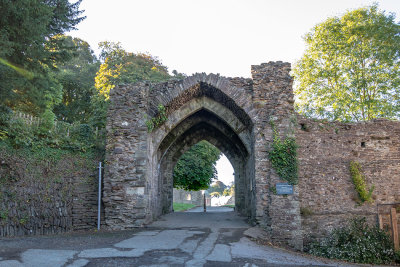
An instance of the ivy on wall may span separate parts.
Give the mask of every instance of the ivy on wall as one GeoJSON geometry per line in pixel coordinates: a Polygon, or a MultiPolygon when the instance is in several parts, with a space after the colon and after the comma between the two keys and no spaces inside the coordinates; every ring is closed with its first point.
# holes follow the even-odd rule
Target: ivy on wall
{"type": "Polygon", "coordinates": [[[286,136],[284,140],[281,140],[273,122],[271,120],[271,125],[273,129],[273,139],[272,148],[269,152],[269,158],[273,167],[277,173],[279,177],[285,180],[290,184],[294,185],[298,183],[298,170],[297,149],[297,145],[295,141],[295,138],[286,136]]]}
{"type": "Polygon", "coordinates": [[[374,185],[372,185],[367,191],[367,187],[365,177],[362,172],[360,163],[355,161],[351,161],[350,164],[350,170],[351,178],[360,199],[362,203],[366,202],[370,203],[373,201],[372,197],[372,193],[374,189],[374,185]]]}
{"type": "Polygon", "coordinates": [[[167,116],[165,107],[161,104],[159,105],[158,106],[158,114],[154,117],[150,119],[145,122],[147,126],[148,130],[148,132],[152,132],[154,129],[158,127],[168,119],[167,116]]]}

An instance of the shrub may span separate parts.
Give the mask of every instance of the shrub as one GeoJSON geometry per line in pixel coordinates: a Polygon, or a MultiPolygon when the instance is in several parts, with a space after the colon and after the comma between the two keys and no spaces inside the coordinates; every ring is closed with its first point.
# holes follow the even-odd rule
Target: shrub
{"type": "Polygon", "coordinates": [[[8,135],[10,138],[12,145],[17,148],[23,147],[27,147],[31,146],[34,138],[34,135],[31,127],[25,123],[26,122],[19,118],[17,119],[12,119],[9,124],[8,133],[8,135]]]}
{"type": "Polygon", "coordinates": [[[367,188],[366,181],[364,176],[362,173],[360,164],[357,162],[351,161],[350,164],[350,171],[352,180],[361,202],[367,202],[371,203],[373,201],[372,198],[372,193],[374,189],[374,186],[371,186],[369,190],[367,188]]]}
{"type": "Polygon", "coordinates": [[[2,105],[0,105],[0,129],[4,130],[9,126],[9,122],[11,118],[12,112],[12,110],[6,106],[2,105]]]}
{"type": "Polygon", "coordinates": [[[366,222],[366,218],[356,218],[351,221],[349,225],[345,227],[333,230],[331,234],[325,239],[318,243],[311,244],[309,252],[314,255],[360,263],[378,264],[389,263],[395,260],[393,245],[388,235],[377,227],[370,227],[366,222]]]}
{"type": "Polygon", "coordinates": [[[395,253],[395,254],[394,258],[396,263],[400,263],[400,250],[397,250],[395,253]]]}

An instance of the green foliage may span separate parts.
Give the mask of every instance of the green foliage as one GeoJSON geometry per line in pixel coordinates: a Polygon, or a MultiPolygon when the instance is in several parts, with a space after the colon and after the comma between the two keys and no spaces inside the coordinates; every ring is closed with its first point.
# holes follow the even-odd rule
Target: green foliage
{"type": "Polygon", "coordinates": [[[397,250],[395,253],[394,260],[396,263],[400,263],[400,250],[397,250]]]}
{"type": "Polygon", "coordinates": [[[218,192],[219,194],[219,196],[223,194],[226,189],[227,191],[229,190],[225,184],[223,182],[219,181],[215,181],[214,183],[210,185],[207,191],[207,192],[211,193],[210,194],[214,192],[218,192]]]}
{"type": "Polygon", "coordinates": [[[212,192],[211,191],[210,196],[216,198],[218,198],[222,195],[218,192],[212,192]]]}
{"type": "Polygon", "coordinates": [[[2,1],[0,13],[0,103],[17,110],[21,110],[38,116],[47,109],[60,101],[62,93],[62,87],[54,77],[53,70],[57,70],[57,65],[69,59],[71,49],[65,45],[61,33],[74,29],[77,24],[85,18],[80,16],[83,11],[79,11],[80,0],[72,4],[65,0],[18,0],[14,1],[2,1]]]}
{"type": "Polygon", "coordinates": [[[351,221],[350,225],[342,228],[336,229],[325,239],[318,243],[313,243],[310,248],[309,252],[317,256],[321,256],[329,258],[340,259],[352,262],[374,264],[380,264],[391,263],[394,259],[394,253],[393,244],[387,234],[376,226],[372,227],[368,226],[365,218],[356,218],[351,221]]]}
{"type": "Polygon", "coordinates": [[[222,196],[231,196],[231,192],[232,192],[231,188],[225,188],[222,194],[222,196]]]}
{"type": "Polygon", "coordinates": [[[18,119],[14,119],[10,121],[8,132],[9,139],[8,139],[15,148],[26,147],[28,147],[32,145],[34,137],[33,131],[29,124],[28,126],[23,119],[19,118],[18,119]]]}
{"type": "Polygon", "coordinates": [[[158,107],[158,112],[156,116],[150,119],[145,122],[147,126],[148,130],[148,132],[152,132],[154,129],[158,127],[166,121],[167,121],[168,117],[167,118],[166,110],[164,106],[160,104],[158,107]]]}
{"type": "Polygon", "coordinates": [[[1,131],[6,133],[4,138],[0,138],[16,148],[29,148],[36,149],[48,147],[57,148],[64,150],[81,151],[85,152],[93,149],[102,151],[104,148],[104,135],[100,132],[96,133],[94,127],[90,125],[77,123],[73,124],[58,121],[56,126],[54,120],[55,116],[51,111],[47,111],[48,113],[43,114],[42,119],[39,123],[28,122],[21,118],[11,117],[6,131],[1,131]]]}
{"type": "Polygon", "coordinates": [[[167,80],[170,78],[167,67],[163,66],[159,60],[149,54],[140,53],[136,54],[125,51],[122,47],[120,43],[108,42],[102,42],[98,44],[101,50],[100,59],[103,61],[95,78],[95,86],[98,91],[108,99],[111,90],[118,84],[124,84],[133,83],[145,80],[155,82],[159,82],[167,80]]]}
{"type": "Polygon", "coordinates": [[[8,132],[4,130],[0,130],[0,141],[6,139],[8,136],[8,132]]]}
{"type": "Polygon", "coordinates": [[[3,220],[7,220],[8,219],[8,215],[9,211],[7,210],[1,210],[0,213],[0,218],[3,220]]]}
{"type": "Polygon", "coordinates": [[[92,110],[97,107],[94,104],[94,98],[98,93],[94,86],[94,80],[100,64],[93,52],[88,43],[78,38],[73,38],[69,36],[64,36],[66,45],[72,49],[72,58],[68,61],[58,66],[59,71],[55,72],[55,77],[62,86],[63,88],[62,102],[55,106],[53,110],[57,117],[57,119],[71,123],[76,122],[87,123],[91,120],[92,110]]]}
{"type": "Polygon", "coordinates": [[[279,177],[285,180],[290,184],[294,185],[298,183],[298,172],[297,149],[297,145],[293,137],[287,137],[282,141],[275,128],[272,122],[272,129],[273,127],[274,136],[272,148],[269,152],[269,158],[272,165],[279,177]]]}
{"type": "Polygon", "coordinates": [[[400,25],[396,23],[394,14],[386,14],[378,9],[377,4],[371,6],[346,12],[343,16],[330,18],[314,27],[305,37],[306,50],[303,56],[295,65],[293,72],[295,79],[296,108],[302,114],[313,117],[344,121],[363,121],[381,117],[391,119],[400,117],[400,25]]]}
{"type": "Polygon", "coordinates": [[[374,185],[369,188],[371,189],[367,190],[367,188],[365,178],[363,174],[362,173],[361,167],[359,163],[351,160],[350,165],[350,172],[352,180],[361,202],[366,202],[370,203],[373,201],[372,197],[372,193],[374,189],[374,185]]]}
{"type": "Polygon", "coordinates": [[[173,208],[174,212],[179,212],[188,210],[195,207],[195,205],[186,203],[179,203],[173,202],[173,208]]]}
{"type": "Polygon", "coordinates": [[[220,158],[220,151],[215,147],[206,141],[200,141],[181,156],[174,168],[174,172],[173,176],[174,182],[174,187],[186,190],[198,191],[207,189],[212,180],[216,178],[217,172],[215,166],[216,161],[220,158]]]}
{"type": "Polygon", "coordinates": [[[40,120],[41,118],[41,123],[39,124],[38,129],[39,134],[46,135],[48,135],[51,130],[53,129],[56,117],[54,113],[50,110],[44,110],[46,111],[42,114],[41,115],[40,120]]]}

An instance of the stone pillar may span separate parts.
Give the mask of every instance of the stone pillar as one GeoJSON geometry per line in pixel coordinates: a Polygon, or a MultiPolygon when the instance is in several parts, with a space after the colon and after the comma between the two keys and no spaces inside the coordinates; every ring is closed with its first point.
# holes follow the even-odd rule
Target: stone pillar
{"type": "Polygon", "coordinates": [[[149,221],[148,200],[148,193],[146,176],[148,165],[147,129],[144,115],[147,109],[147,102],[148,86],[144,83],[139,83],[134,85],[123,86],[112,91],[110,98],[110,105],[108,113],[106,155],[104,183],[103,198],[105,209],[105,222],[107,227],[111,229],[128,229],[134,227],[140,226],[149,221]]]}
{"type": "Polygon", "coordinates": [[[289,73],[290,71],[290,63],[274,62],[270,62],[259,65],[252,66],[253,88],[253,104],[256,111],[254,130],[255,140],[255,169],[256,191],[256,221],[270,233],[271,239],[277,243],[285,243],[297,249],[302,250],[303,243],[301,231],[301,223],[299,199],[299,192],[296,185],[294,194],[288,196],[276,195],[271,188],[278,182],[285,182],[278,177],[276,173],[272,168],[268,158],[268,150],[270,149],[273,139],[273,131],[270,122],[272,120],[279,135],[283,138],[288,135],[294,135],[294,117],[292,82],[292,78],[289,73]]]}

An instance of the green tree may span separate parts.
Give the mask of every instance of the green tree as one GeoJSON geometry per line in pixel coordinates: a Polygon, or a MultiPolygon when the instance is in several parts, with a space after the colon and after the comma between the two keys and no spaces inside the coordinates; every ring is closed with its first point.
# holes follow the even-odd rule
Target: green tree
{"type": "Polygon", "coordinates": [[[94,80],[100,64],[93,52],[88,43],[78,38],[73,38],[69,36],[65,36],[65,42],[70,47],[74,48],[72,55],[72,59],[64,63],[59,65],[58,70],[55,74],[56,79],[63,86],[63,91],[62,102],[53,108],[58,120],[66,121],[71,123],[76,122],[87,123],[92,115],[93,111],[92,103],[97,91],[94,86],[94,80]]]}
{"type": "Polygon", "coordinates": [[[61,100],[62,88],[54,76],[52,70],[56,69],[58,64],[70,58],[69,48],[64,45],[64,39],[60,38],[60,34],[73,29],[84,17],[80,16],[83,11],[79,11],[80,0],[72,4],[65,0],[0,0],[0,104],[35,114],[40,114],[61,100]]]}
{"type": "Polygon", "coordinates": [[[221,181],[216,181],[209,187],[208,191],[211,195],[212,192],[217,192],[221,195],[223,195],[225,190],[226,188],[227,190],[227,186],[221,181]]]}
{"type": "Polygon", "coordinates": [[[305,37],[306,50],[303,56],[295,65],[293,72],[295,79],[296,108],[300,113],[313,117],[344,121],[362,121],[382,117],[391,119],[400,117],[400,25],[396,23],[394,14],[386,14],[378,9],[377,4],[367,7],[349,11],[340,17],[329,18],[324,22],[315,26],[305,37]]]}
{"type": "Polygon", "coordinates": [[[168,72],[168,70],[157,58],[145,53],[139,53],[135,54],[124,50],[120,43],[108,42],[99,42],[99,46],[102,50],[100,54],[100,58],[103,62],[100,67],[95,79],[95,86],[101,94],[108,98],[110,91],[118,84],[126,84],[146,80],[153,82],[159,82],[167,80],[171,77],[168,72]]]}
{"type": "Polygon", "coordinates": [[[209,196],[216,198],[218,198],[222,195],[218,192],[213,192],[209,194],[211,195],[209,196]]]}
{"type": "Polygon", "coordinates": [[[174,182],[174,187],[177,188],[196,191],[200,190],[204,190],[208,188],[213,179],[216,179],[217,171],[215,165],[220,156],[220,151],[215,147],[206,141],[201,141],[192,147],[186,152],[181,157],[174,168],[174,172],[173,176],[174,182]]]}

